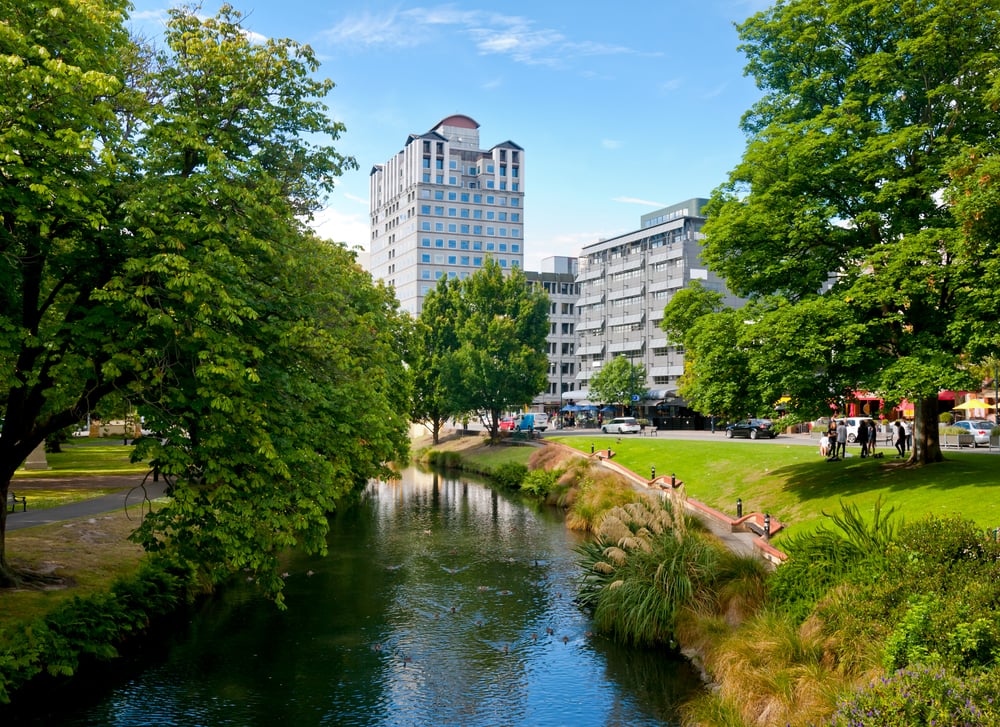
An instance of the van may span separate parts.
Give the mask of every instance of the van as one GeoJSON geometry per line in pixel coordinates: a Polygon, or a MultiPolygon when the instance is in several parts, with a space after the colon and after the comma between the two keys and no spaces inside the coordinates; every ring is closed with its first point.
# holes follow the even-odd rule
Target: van
{"type": "Polygon", "coordinates": [[[543,413],[525,413],[517,415],[515,428],[520,431],[530,430],[539,431],[544,431],[548,428],[549,419],[548,415],[543,413]]]}

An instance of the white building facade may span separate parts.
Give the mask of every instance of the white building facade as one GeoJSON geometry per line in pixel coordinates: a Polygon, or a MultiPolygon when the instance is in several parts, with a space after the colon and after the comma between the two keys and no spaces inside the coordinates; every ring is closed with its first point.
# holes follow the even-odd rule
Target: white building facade
{"type": "Polygon", "coordinates": [[[571,391],[574,387],[578,370],[576,351],[578,314],[579,285],[576,281],[578,262],[576,257],[555,256],[542,259],[539,271],[525,271],[527,282],[530,287],[543,290],[549,297],[549,332],[547,336],[547,350],[549,366],[546,389],[535,396],[531,407],[533,411],[543,411],[554,416],[558,414],[561,404],[563,392],[571,391]]]}
{"type": "Polygon", "coordinates": [[[403,149],[383,164],[375,165],[370,173],[370,272],[394,288],[402,309],[418,316],[425,295],[444,277],[464,279],[480,268],[487,257],[492,257],[504,268],[524,267],[524,149],[509,140],[487,149],[480,149],[479,124],[468,116],[455,115],[445,118],[427,133],[410,135],[403,149]]]}
{"type": "Polygon", "coordinates": [[[744,301],[729,294],[724,281],[705,266],[701,259],[701,230],[705,220],[702,209],[707,199],[694,198],[643,216],[638,230],[583,247],[579,261],[579,291],[576,353],[578,358],[578,369],[573,390],[561,394],[563,400],[587,400],[589,380],[614,356],[626,356],[633,364],[645,366],[647,378],[640,388],[649,394],[636,406],[653,420],[674,417],[684,410],[684,402],[676,397],[678,381],[684,370],[683,347],[669,340],[661,329],[664,308],[674,294],[693,280],[724,295],[726,305],[739,307],[744,301]]]}

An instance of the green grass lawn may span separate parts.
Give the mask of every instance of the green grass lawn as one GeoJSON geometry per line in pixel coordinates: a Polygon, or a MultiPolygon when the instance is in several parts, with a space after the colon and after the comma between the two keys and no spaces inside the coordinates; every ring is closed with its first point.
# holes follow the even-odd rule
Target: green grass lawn
{"type": "Polygon", "coordinates": [[[49,466],[48,470],[31,470],[19,469],[14,476],[14,482],[23,479],[100,475],[113,475],[139,473],[145,472],[149,467],[142,463],[133,463],[129,461],[134,447],[130,445],[121,445],[121,438],[114,440],[103,440],[99,443],[64,444],[60,453],[46,453],[46,459],[49,466]]]}
{"type": "Polygon", "coordinates": [[[89,482],[89,478],[107,475],[144,474],[148,468],[146,464],[129,462],[133,449],[132,445],[122,445],[120,439],[110,439],[97,442],[70,443],[62,446],[63,452],[45,454],[49,468],[44,470],[17,470],[9,488],[18,495],[28,497],[28,509],[40,510],[112,493],[121,488],[103,488],[89,482]]]}
{"type": "Polygon", "coordinates": [[[815,528],[823,519],[823,513],[837,513],[843,500],[870,512],[878,498],[910,522],[930,513],[940,516],[958,514],[988,529],[1000,526],[1000,457],[989,454],[946,452],[946,462],[924,467],[909,467],[891,458],[892,449],[882,448],[885,459],[860,459],[854,447],[853,457],[837,462],[827,462],[819,456],[817,447],[794,444],[783,445],[743,440],[694,441],[660,438],[631,438],[600,435],[592,437],[547,437],[585,452],[612,447],[616,462],[647,478],[653,465],[658,476],[674,474],[683,481],[688,495],[723,512],[735,515],[737,497],[743,500],[743,512],[768,512],[795,531],[815,528]]]}

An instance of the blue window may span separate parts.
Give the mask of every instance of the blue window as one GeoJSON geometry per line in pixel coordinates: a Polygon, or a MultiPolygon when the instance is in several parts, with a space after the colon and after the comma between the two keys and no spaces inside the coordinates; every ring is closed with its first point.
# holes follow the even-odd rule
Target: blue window
{"type": "Polygon", "coordinates": [[[462,240],[460,244],[461,249],[464,250],[469,250],[470,248],[470,244],[468,240],[462,240]]]}
{"type": "Polygon", "coordinates": [[[448,248],[451,249],[456,249],[457,247],[457,241],[453,239],[449,239],[451,240],[448,240],[448,248]]]}
{"type": "Polygon", "coordinates": [[[443,216],[444,214],[444,207],[442,206],[435,206],[434,209],[434,214],[438,216],[443,216]]]}
{"type": "Polygon", "coordinates": [[[473,260],[473,265],[478,267],[482,265],[483,259],[482,257],[474,257],[473,260]]]}
{"type": "Polygon", "coordinates": [[[449,223],[448,226],[448,232],[450,233],[454,233],[457,231],[457,227],[455,223],[449,223]]]}
{"type": "Polygon", "coordinates": [[[507,252],[507,244],[505,243],[500,243],[499,246],[499,251],[502,252],[507,252]]]}
{"type": "Polygon", "coordinates": [[[436,270],[434,275],[435,279],[439,279],[441,278],[443,274],[442,271],[438,270],[436,270]]]}
{"type": "Polygon", "coordinates": [[[430,263],[431,261],[431,256],[429,253],[425,253],[421,255],[421,262],[424,263],[430,263]]]}
{"type": "Polygon", "coordinates": [[[469,256],[461,256],[460,259],[460,264],[466,266],[470,265],[469,264],[470,260],[469,256]]]}
{"type": "Polygon", "coordinates": [[[436,239],[435,242],[435,247],[439,248],[443,247],[443,239],[436,239]]]}
{"type": "Polygon", "coordinates": [[[434,195],[434,199],[437,200],[443,200],[444,198],[444,194],[443,190],[435,190],[434,195]]]}
{"type": "Polygon", "coordinates": [[[473,241],[473,250],[481,251],[483,249],[483,245],[482,241],[473,241]]]}
{"type": "Polygon", "coordinates": [[[421,274],[422,279],[430,280],[431,276],[431,271],[426,269],[422,271],[422,276],[421,274]]]}
{"type": "Polygon", "coordinates": [[[511,251],[512,253],[516,253],[520,252],[519,245],[519,244],[515,243],[511,244],[511,251]]]}
{"type": "Polygon", "coordinates": [[[448,210],[448,215],[449,217],[453,217],[457,216],[457,209],[453,207],[449,207],[448,210]]]}
{"type": "Polygon", "coordinates": [[[421,244],[425,247],[430,247],[431,243],[430,238],[422,238],[421,244]]]}
{"type": "Polygon", "coordinates": [[[421,223],[421,230],[426,231],[430,231],[431,227],[430,222],[425,221],[421,223]]]}
{"type": "Polygon", "coordinates": [[[452,255],[451,255],[449,256],[448,257],[448,263],[449,265],[453,265],[457,264],[457,260],[456,256],[452,255]]]}
{"type": "Polygon", "coordinates": [[[448,200],[451,201],[456,201],[458,195],[454,192],[449,192],[448,195],[448,200]]]}
{"type": "Polygon", "coordinates": [[[431,213],[431,206],[429,205],[421,205],[421,214],[428,215],[431,213]]]}
{"type": "Polygon", "coordinates": [[[486,245],[486,250],[489,251],[494,251],[495,249],[495,244],[492,242],[487,242],[486,245]]]}

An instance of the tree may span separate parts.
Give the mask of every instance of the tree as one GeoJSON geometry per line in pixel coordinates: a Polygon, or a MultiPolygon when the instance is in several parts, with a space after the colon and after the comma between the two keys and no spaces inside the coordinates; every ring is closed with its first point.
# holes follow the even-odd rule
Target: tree
{"type": "Polygon", "coordinates": [[[497,262],[488,257],[482,268],[461,283],[461,298],[457,321],[459,346],[448,372],[448,387],[454,394],[457,411],[479,411],[492,440],[498,439],[500,419],[504,412],[526,405],[546,386],[547,373],[548,296],[542,291],[529,289],[524,273],[516,268],[506,276],[497,262]]]}
{"type": "MultiPolygon", "coordinates": [[[[929,463],[942,459],[937,436],[937,395],[940,389],[961,387],[970,383],[959,365],[975,345],[974,328],[996,331],[997,307],[984,312],[975,299],[996,294],[985,290],[982,269],[951,207],[941,202],[952,164],[967,148],[997,138],[1000,117],[988,109],[983,94],[992,86],[1000,29],[1000,6],[963,1],[891,3],[887,0],[792,0],[755,15],[738,27],[748,65],[764,95],[741,122],[750,139],[742,161],[714,194],[707,211],[705,259],[739,295],[761,298],[758,336],[766,324],[796,320],[800,311],[836,301],[840,317],[832,325],[851,333],[837,351],[838,359],[848,346],[862,346],[867,353],[839,369],[843,374],[834,388],[860,385],[894,402],[906,397],[915,403],[914,463],[929,463]],[[767,315],[768,305],[781,314],[767,315]]],[[[830,330],[802,324],[798,329],[811,337],[799,346],[817,344],[830,330]]],[[[811,395],[796,398],[799,406],[820,407],[815,387],[811,395]]]]}
{"type": "Polygon", "coordinates": [[[646,391],[644,383],[646,379],[646,370],[642,364],[633,364],[624,354],[611,358],[589,382],[589,397],[600,402],[617,404],[623,411],[626,404],[631,405],[634,396],[644,397],[646,391]]]}
{"type": "MultiPolygon", "coordinates": [[[[389,290],[375,286],[346,249],[317,239],[303,225],[335,177],[355,163],[324,142],[337,139],[344,127],[328,119],[323,101],[333,83],[310,78],[317,65],[309,48],[285,39],[254,43],[241,26],[241,16],[226,5],[215,18],[199,19],[193,9],[172,9],[162,52],[131,42],[124,30],[126,2],[0,2],[0,52],[6,71],[0,83],[0,230],[0,405],[4,419],[0,440],[0,490],[6,496],[11,476],[30,451],[49,434],[79,421],[111,395],[132,401],[164,440],[146,440],[136,454],[153,458],[173,484],[173,502],[145,522],[137,536],[149,549],[176,549],[220,579],[237,567],[256,573],[269,593],[280,594],[277,555],[295,541],[320,552],[325,547],[326,517],[336,499],[386,471],[385,463],[404,452],[409,384],[398,350],[409,331],[389,290]]],[[[5,556],[5,513],[0,518],[0,584],[17,580],[5,556]]]]}
{"type": "Polygon", "coordinates": [[[450,417],[460,413],[449,385],[448,373],[453,364],[453,358],[458,347],[457,319],[461,298],[460,282],[456,279],[442,278],[435,289],[426,296],[416,324],[415,342],[410,363],[413,371],[414,393],[411,414],[413,421],[424,423],[431,433],[435,444],[439,443],[439,436],[442,425],[450,417]]]}

